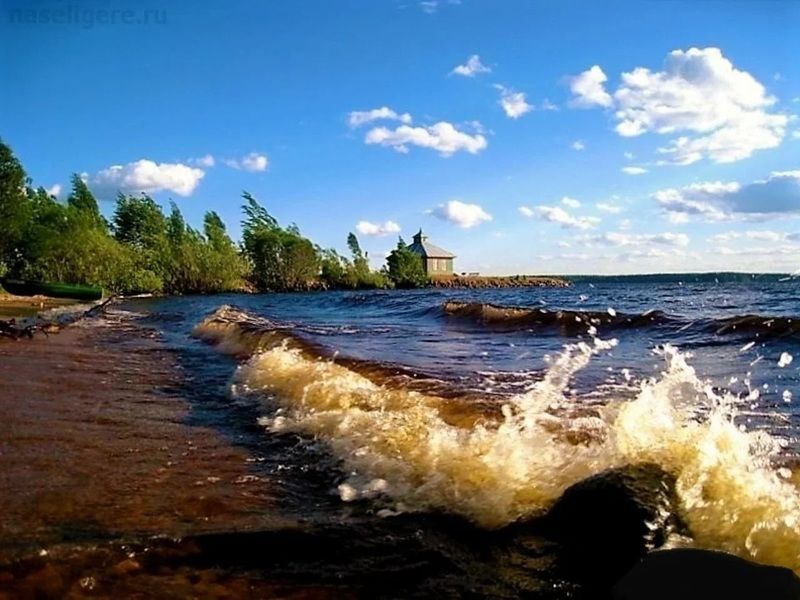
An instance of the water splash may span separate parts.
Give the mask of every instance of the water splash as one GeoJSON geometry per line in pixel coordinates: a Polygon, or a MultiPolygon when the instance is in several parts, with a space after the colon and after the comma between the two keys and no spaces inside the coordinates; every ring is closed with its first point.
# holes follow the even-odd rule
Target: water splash
{"type": "Polygon", "coordinates": [[[270,431],[298,431],[323,439],[342,462],[346,479],[338,489],[344,501],[375,497],[387,515],[402,511],[438,510],[460,514],[485,527],[495,528],[545,512],[568,486],[606,469],[632,463],[653,462],[675,475],[683,516],[698,546],[725,550],[762,562],[786,566],[800,573],[800,492],[791,482],[792,473],[773,464],[782,444],[763,431],[748,431],[736,422],[736,398],[716,393],[709,384],[700,380],[684,354],[669,345],[660,350],[666,368],[658,377],[641,382],[634,400],[610,400],[603,409],[588,411],[569,391],[570,380],[599,353],[612,349],[616,342],[600,340],[568,345],[551,363],[542,379],[528,392],[508,399],[499,414],[416,391],[381,384],[333,361],[316,356],[286,336],[279,341],[239,326],[235,313],[218,314],[199,325],[196,334],[228,345],[228,350],[256,350],[256,354],[237,369],[232,387],[235,394],[254,391],[270,393],[281,406],[279,413],[261,420],[270,431]]]}

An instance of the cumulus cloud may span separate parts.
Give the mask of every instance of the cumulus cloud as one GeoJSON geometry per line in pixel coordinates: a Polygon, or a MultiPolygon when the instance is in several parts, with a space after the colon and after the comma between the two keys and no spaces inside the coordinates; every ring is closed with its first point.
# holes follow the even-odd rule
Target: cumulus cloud
{"type": "Polygon", "coordinates": [[[525,206],[521,206],[517,209],[522,215],[529,218],[533,217],[537,214],[536,213],[532,208],[525,206]]]}
{"type": "Polygon", "coordinates": [[[51,187],[46,189],[47,194],[51,196],[58,198],[62,190],[62,186],[57,183],[52,186],[51,187]]]}
{"type": "Polygon", "coordinates": [[[607,107],[612,106],[613,102],[611,95],[606,91],[604,85],[608,78],[601,68],[596,64],[589,69],[569,79],[570,90],[574,96],[569,105],[580,108],[591,108],[596,106],[607,107]]]}
{"type": "Polygon", "coordinates": [[[793,233],[770,231],[772,230],[752,230],[750,231],[732,231],[714,235],[709,239],[713,242],[720,242],[725,243],[736,240],[764,241],[771,242],[800,242],[800,232],[793,233]]]}
{"type": "Polygon", "coordinates": [[[362,220],[357,223],[356,228],[357,232],[366,236],[384,236],[400,232],[401,228],[396,222],[389,220],[384,223],[374,223],[362,220]]]}
{"type": "Polygon", "coordinates": [[[516,119],[533,110],[533,106],[527,102],[526,97],[524,93],[515,91],[499,84],[493,86],[500,92],[501,97],[499,103],[508,118],[516,119]]]}
{"type": "Polygon", "coordinates": [[[204,168],[209,168],[215,166],[215,160],[214,156],[210,154],[207,154],[201,157],[189,159],[187,162],[192,165],[204,168]]]}
{"type": "Polygon", "coordinates": [[[629,175],[638,175],[643,174],[649,172],[646,168],[635,166],[626,166],[621,169],[622,172],[629,175]]]}
{"type": "Polygon", "coordinates": [[[440,219],[449,222],[459,227],[467,229],[477,226],[484,222],[492,220],[492,216],[477,204],[470,204],[462,202],[458,200],[452,200],[444,204],[442,204],[427,212],[440,219]]]}
{"type": "Polygon", "coordinates": [[[399,121],[405,124],[410,124],[412,121],[412,116],[408,113],[404,113],[400,114],[387,106],[365,111],[353,111],[348,114],[348,123],[350,127],[357,128],[368,123],[378,120],[386,120],[399,121]]]}
{"type": "Polygon", "coordinates": [[[577,208],[581,206],[581,202],[578,200],[567,196],[563,196],[561,200],[562,204],[570,208],[577,208]]]}
{"type": "Polygon", "coordinates": [[[551,111],[558,111],[559,107],[554,103],[549,100],[550,99],[545,98],[540,105],[540,110],[551,111]]]}
{"type": "Polygon", "coordinates": [[[632,160],[636,157],[635,156],[633,153],[629,152],[624,152],[624,157],[628,160],[632,160]]]}
{"type": "Polygon", "coordinates": [[[227,159],[224,161],[227,166],[236,169],[244,170],[250,172],[261,172],[266,171],[269,165],[269,161],[267,156],[255,152],[251,152],[240,159],[227,159]]]}
{"type": "Polygon", "coordinates": [[[572,148],[577,151],[581,151],[585,149],[585,143],[581,140],[577,140],[571,144],[572,148]]]}
{"type": "Polygon", "coordinates": [[[598,210],[609,213],[613,214],[617,214],[622,212],[623,208],[621,206],[613,204],[606,202],[599,202],[595,204],[595,205],[598,210]]]}
{"type": "Polygon", "coordinates": [[[685,165],[707,158],[718,163],[729,163],[749,157],[754,151],[777,147],[785,135],[789,116],[769,110],[777,101],[767,93],[765,87],[749,73],[738,69],[715,47],[700,49],[674,50],[667,56],[662,71],[653,71],[642,66],[621,74],[621,84],[611,97],[603,88],[606,78],[601,69],[596,66],[572,79],[573,105],[582,107],[601,106],[614,108],[615,129],[620,136],[633,137],[652,132],[665,135],[683,134],[673,138],[658,151],[665,157],[664,162],[685,165]]]}
{"type": "Polygon", "coordinates": [[[461,4],[461,0],[423,0],[418,3],[419,8],[425,13],[430,15],[437,12],[441,5],[445,4],[450,5],[457,5],[461,4]]]}
{"type": "Polygon", "coordinates": [[[538,216],[541,220],[558,224],[564,228],[585,230],[595,227],[601,220],[596,217],[586,217],[574,216],[559,206],[539,206],[532,208],[524,206],[520,206],[518,210],[522,214],[527,217],[531,217],[538,216]]]}
{"type": "Polygon", "coordinates": [[[686,222],[692,218],[708,221],[753,220],[763,220],[791,214],[800,214],[800,170],[771,173],[769,177],[743,186],[737,182],[709,182],[697,183],[681,188],[670,188],[658,191],[652,196],[673,222],[686,222]]]}
{"type": "Polygon", "coordinates": [[[443,156],[449,156],[460,151],[465,151],[471,154],[476,154],[487,147],[488,143],[485,137],[480,134],[471,135],[459,130],[451,123],[443,121],[428,127],[403,125],[393,129],[382,127],[374,128],[368,132],[365,138],[365,143],[390,147],[401,153],[407,153],[410,145],[433,149],[443,156]]]}
{"type": "Polygon", "coordinates": [[[667,232],[655,234],[635,234],[615,232],[609,232],[607,233],[589,236],[583,236],[577,240],[581,244],[589,246],[593,246],[597,245],[619,247],[638,247],[648,245],[659,245],[677,247],[687,247],[690,241],[688,235],[681,233],[677,233],[667,232]]]}
{"type": "Polygon", "coordinates": [[[451,74],[455,74],[467,77],[473,77],[479,74],[491,72],[491,69],[481,63],[479,55],[475,54],[469,57],[465,64],[456,66],[451,72],[451,74]]]}
{"type": "Polygon", "coordinates": [[[115,165],[86,177],[87,183],[100,197],[108,197],[119,191],[126,193],[132,193],[143,192],[148,194],[163,191],[170,191],[182,196],[188,196],[192,194],[205,174],[203,170],[180,163],[157,163],[150,160],[143,159],[123,165],[115,165]]]}

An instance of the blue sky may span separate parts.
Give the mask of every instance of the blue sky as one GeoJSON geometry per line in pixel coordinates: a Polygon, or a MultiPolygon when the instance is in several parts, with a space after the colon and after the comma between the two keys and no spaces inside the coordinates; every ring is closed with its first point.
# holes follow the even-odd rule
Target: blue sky
{"type": "Polygon", "coordinates": [[[378,266],[401,233],[407,240],[422,226],[434,242],[458,254],[456,270],[489,273],[598,273],[715,270],[796,271],[800,266],[800,73],[797,2],[580,2],[387,0],[208,3],[44,1],[7,1],[0,26],[0,135],[16,151],[35,183],[66,195],[70,173],[82,173],[99,197],[111,200],[117,191],[146,191],[166,206],[173,199],[196,226],[207,209],[219,211],[235,238],[239,233],[241,190],[251,191],[282,223],[294,222],[318,244],[344,249],[347,231],[356,231],[378,266]]]}

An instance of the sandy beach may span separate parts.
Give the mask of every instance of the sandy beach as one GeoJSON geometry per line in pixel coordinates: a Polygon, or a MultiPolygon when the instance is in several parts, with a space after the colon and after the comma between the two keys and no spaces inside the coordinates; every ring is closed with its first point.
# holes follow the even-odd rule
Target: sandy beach
{"type": "Polygon", "coordinates": [[[16,296],[0,291],[0,318],[6,319],[32,317],[44,310],[65,306],[76,303],[72,300],[50,298],[43,296],[16,296]]]}
{"type": "MultiPolygon", "coordinates": [[[[265,522],[265,514],[272,514],[270,490],[251,473],[252,459],[212,430],[187,424],[188,404],[180,398],[181,369],[154,332],[130,325],[124,314],[112,314],[84,320],[48,337],[38,333],[33,340],[0,339],[0,464],[0,598],[31,597],[129,596],[164,585],[163,596],[243,596],[256,584],[227,581],[228,592],[213,583],[222,576],[196,569],[191,577],[178,569],[156,574],[139,552],[159,554],[146,546],[150,535],[177,537],[223,530],[249,530],[265,522]],[[138,549],[113,543],[119,539],[144,541],[138,549]]],[[[292,523],[269,516],[272,526],[291,527],[292,523]]],[[[191,554],[191,549],[172,549],[173,556],[191,554]]]]}

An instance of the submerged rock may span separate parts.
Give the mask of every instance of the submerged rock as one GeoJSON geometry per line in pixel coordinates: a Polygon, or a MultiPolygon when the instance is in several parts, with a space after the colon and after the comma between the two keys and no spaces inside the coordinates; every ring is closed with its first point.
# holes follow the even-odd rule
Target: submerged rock
{"type": "Polygon", "coordinates": [[[720,552],[694,549],[676,549],[653,552],[646,557],[618,582],[613,591],[613,600],[659,600],[664,599],[697,600],[715,598],[730,600],[751,600],[759,598],[774,600],[800,600],[800,579],[789,569],[757,564],[735,556],[720,552]]]}
{"type": "Polygon", "coordinates": [[[671,533],[686,531],[677,513],[678,501],[675,492],[675,478],[654,464],[639,464],[606,471],[579,482],[567,489],[545,517],[544,526],[547,535],[558,542],[561,548],[559,561],[570,576],[591,587],[608,589],[650,551],[662,546],[671,533]]]}

